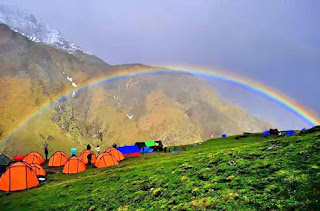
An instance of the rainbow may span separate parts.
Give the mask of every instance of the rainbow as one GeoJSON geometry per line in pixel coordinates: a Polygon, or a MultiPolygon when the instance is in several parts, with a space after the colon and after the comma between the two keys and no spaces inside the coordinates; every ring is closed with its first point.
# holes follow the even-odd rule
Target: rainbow
{"type": "Polygon", "coordinates": [[[216,79],[228,82],[242,87],[257,93],[263,96],[276,102],[299,116],[306,121],[312,125],[320,125],[320,120],[316,116],[309,112],[304,108],[287,97],[280,93],[275,91],[268,87],[259,83],[243,77],[225,72],[220,70],[206,70],[202,68],[202,70],[198,70],[194,68],[187,69],[179,67],[174,67],[174,69],[158,68],[127,69],[112,72],[100,78],[96,78],[92,81],[82,84],[78,85],[76,89],[73,88],[60,95],[57,96],[52,100],[41,105],[40,109],[29,115],[14,129],[10,131],[8,136],[6,136],[3,140],[7,139],[24,125],[37,116],[49,108],[52,102],[56,101],[71,95],[75,91],[80,91],[92,86],[98,85],[102,83],[128,78],[141,75],[173,74],[184,74],[186,75],[191,74],[200,77],[207,78],[216,79]]]}

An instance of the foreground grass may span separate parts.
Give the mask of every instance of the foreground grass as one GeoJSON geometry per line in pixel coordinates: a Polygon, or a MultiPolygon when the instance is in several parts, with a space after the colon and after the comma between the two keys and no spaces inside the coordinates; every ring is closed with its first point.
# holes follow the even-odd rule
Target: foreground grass
{"type": "Polygon", "coordinates": [[[99,169],[89,167],[86,172],[74,175],[62,175],[61,170],[50,170],[47,180],[38,188],[8,195],[0,194],[0,210],[88,210],[106,210],[157,210],[224,209],[229,210],[286,209],[294,209],[315,210],[320,209],[320,132],[310,134],[288,137],[269,137],[255,136],[236,140],[234,137],[212,140],[193,147],[189,146],[187,152],[153,154],[127,159],[117,166],[111,168],[99,169]]]}

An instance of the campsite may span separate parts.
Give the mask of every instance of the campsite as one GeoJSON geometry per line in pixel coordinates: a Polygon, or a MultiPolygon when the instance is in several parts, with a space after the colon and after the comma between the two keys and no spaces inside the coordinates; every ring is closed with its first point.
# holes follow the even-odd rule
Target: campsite
{"type": "Polygon", "coordinates": [[[261,1],[177,0],[101,1],[57,0],[53,1],[33,0],[1,0],[0,5],[0,211],[41,210],[73,211],[78,210],[96,211],[105,210],[129,211],[188,210],[225,210],[229,211],[266,210],[320,210],[320,71],[319,1],[261,1]]]}
{"type": "Polygon", "coordinates": [[[202,143],[185,146],[186,151],[180,151],[176,153],[153,153],[140,156],[126,157],[117,165],[99,169],[90,164],[85,171],[77,174],[62,174],[62,168],[50,168],[44,165],[47,172],[46,180],[40,183],[39,187],[24,191],[8,193],[1,192],[0,199],[0,210],[15,210],[21,208],[43,210],[100,210],[104,209],[111,210],[167,210],[172,209],[179,210],[210,209],[243,210],[269,209],[278,210],[298,209],[315,210],[320,206],[319,200],[320,180],[319,154],[320,146],[320,128],[317,127],[292,136],[265,136],[261,134],[251,134],[244,138],[238,139],[234,136],[210,140],[202,143]]]}

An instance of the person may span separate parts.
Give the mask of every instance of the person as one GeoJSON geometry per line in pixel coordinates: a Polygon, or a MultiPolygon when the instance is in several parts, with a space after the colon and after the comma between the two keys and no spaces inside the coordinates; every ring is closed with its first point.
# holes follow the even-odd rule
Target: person
{"type": "Polygon", "coordinates": [[[71,148],[71,152],[72,156],[76,156],[77,150],[74,146],[71,148]]]}
{"type": "Polygon", "coordinates": [[[98,144],[97,147],[95,149],[97,152],[97,154],[100,154],[100,146],[98,144]]]}
{"type": "Polygon", "coordinates": [[[88,163],[89,164],[91,164],[92,154],[91,153],[87,155],[88,163]]]}
{"type": "Polygon", "coordinates": [[[44,144],[44,149],[46,158],[46,162],[48,159],[48,144],[46,141],[44,144]]]}
{"type": "Polygon", "coordinates": [[[91,147],[89,143],[87,146],[87,150],[91,150],[91,147]]]}
{"type": "Polygon", "coordinates": [[[167,147],[165,147],[164,150],[165,154],[167,151],[167,147]]]}

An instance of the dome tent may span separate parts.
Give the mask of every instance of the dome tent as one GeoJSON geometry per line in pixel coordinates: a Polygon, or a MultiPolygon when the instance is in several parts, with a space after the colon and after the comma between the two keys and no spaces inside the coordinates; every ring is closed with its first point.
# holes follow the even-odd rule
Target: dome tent
{"type": "Polygon", "coordinates": [[[68,159],[68,157],[65,152],[60,151],[58,151],[54,153],[50,158],[48,164],[49,167],[59,167],[64,166],[68,159]]]}
{"type": "Polygon", "coordinates": [[[63,171],[64,174],[72,174],[82,172],[86,170],[86,166],[82,159],[80,157],[76,156],[71,156],[73,157],[70,157],[64,166],[63,171]]]}
{"type": "Polygon", "coordinates": [[[5,173],[1,176],[0,181],[0,190],[7,191],[14,191],[25,190],[30,188],[37,187],[39,184],[36,173],[32,170],[32,168],[29,163],[23,162],[16,162],[12,164],[6,169],[5,173]]]}
{"type": "Polygon", "coordinates": [[[42,168],[43,167],[38,164],[30,164],[30,167],[31,165],[33,171],[35,172],[38,177],[43,176],[43,177],[47,175],[46,174],[45,170],[42,168]]]}
{"type": "Polygon", "coordinates": [[[41,154],[37,152],[31,152],[22,160],[25,162],[30,163],[28,164],[35,163],[41,165],[41,164],[45,162],[45,161],[41,154]]]}
{"type": "Polygon", "coordinates": [[[115,148],[108,148],[110,149],[106,150],[106,152],[111,154],[116,160],[116,161],[120,161],[125,159],[123,155],[120,151],[115,148]]]}
{"type": "Polygon", "coordinates": [[[101,154],[97,157],[96,163],[95,161],[95,166],[98,168],[102,168],[104,167],[118,165],[118,161],[116,160],[114,156],[113,156],[109,153],[107,152],[105,152],[101,154]]]}
{"type": "Polygon", "coordinates": [[[94,164],[96,161],[96,157],[95,153],[91,150],[86,150],[82,151],[79,157],[82,159],[85,164],[88,164],[88,157],[87,157],[90,153],[91,155],[91,164],[94,164]]]}
{"type": "Polygon", "coordinates": [[[141,153],[150,153],[154,151],[150,148],[148,147],[142,147],[140,150],[141,153]]]}

